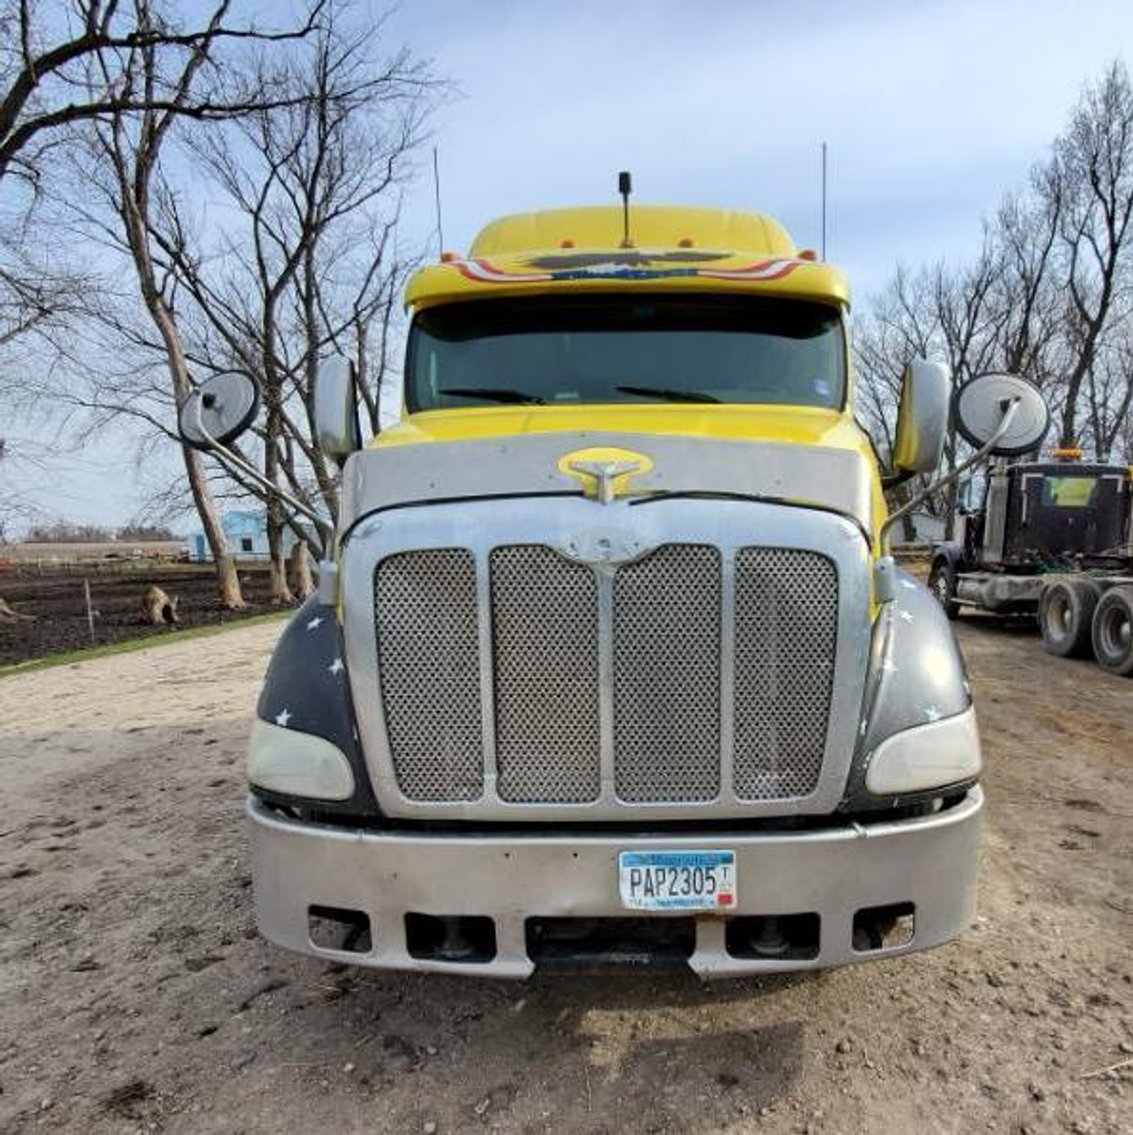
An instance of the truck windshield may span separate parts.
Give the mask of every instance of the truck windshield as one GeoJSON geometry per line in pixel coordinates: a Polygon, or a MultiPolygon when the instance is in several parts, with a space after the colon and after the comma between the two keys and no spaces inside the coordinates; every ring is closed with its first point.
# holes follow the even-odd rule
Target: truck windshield
{"type": "Polygon", "coordinates": [[[414,320],[408,344],[406,398],[409,411],[486,405],[675,402],[785,405],[842,408],[845,394],[845,350],[841,319],[836,308],[806,301],[715,294],[690,296],[604,294],[472,301],[424,310],[414,320]]]}

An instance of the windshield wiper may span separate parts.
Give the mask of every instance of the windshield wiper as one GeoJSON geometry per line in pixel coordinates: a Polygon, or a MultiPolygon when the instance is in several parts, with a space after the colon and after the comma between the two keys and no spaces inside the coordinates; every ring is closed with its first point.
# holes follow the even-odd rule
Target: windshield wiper
{"type": "Polygon", "coordinates": [[[719,403],[720,399],[712,395],[702,392],[669,388],[629,385],[619,385],[614,388],[622,393],[647,397],[654,397],[661,400],[673,402],[708,403],[719,403]]]}
{"type": "Polygon", "coordinates": [[[477,398],[500,403],[541,405],[545,404],[545,400],[536,396],[517,390],[505,388],[482,388],[458,387],[456,388],[442,388],[438,393],[451,396],[477,398]]]}

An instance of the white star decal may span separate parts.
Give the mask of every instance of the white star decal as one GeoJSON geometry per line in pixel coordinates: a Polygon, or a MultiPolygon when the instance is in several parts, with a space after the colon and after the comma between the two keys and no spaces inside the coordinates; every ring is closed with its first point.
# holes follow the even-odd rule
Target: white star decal
{"type": "Polygon", "coordinates": [[[280,726],[286,728],[292,716],[290,712],[286,707],[275,717],[275,723],[280,726]]]}
{"type": "Polygon", "coordinates": [[[929,723],[935,722],[941,719],[943,715],[935,706],[930,706],[925,708],[925,715],[929,723]]]}
{"type": "Polygon", "coordinates": [[[903,609],[898,611],[898,617],[902,619],[903,622],[911,623],[914,621],[914,617],[911,612],[903,609]]]}
{"type": "Polygon", "coordinates": [[[341,658],[336,657],[332,663],[327,667],[329,673],[336,675],[340,674],[344,669],[344,665],[341,658]]]}
{"type": "Polygon", "coordinates": [[[322,617],[317,616],[308,621],[305,628],[309,631],[316,629],[323,621],[322,617]]]}

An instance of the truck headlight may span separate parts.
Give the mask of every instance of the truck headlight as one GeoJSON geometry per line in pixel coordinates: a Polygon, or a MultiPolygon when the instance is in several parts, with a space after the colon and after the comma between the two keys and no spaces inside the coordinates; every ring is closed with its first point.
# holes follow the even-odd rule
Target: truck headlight
{"type": "Polygon", "coordinates": [[[875,750],[867,767],[865,785],[870,794],[880,796],[905,795],[969,780],[978,775],[983,765],[974,708],[970,706],[965,712],[904,730],[886,738],[875,750]]]}
{"type": "Polygon", "coordinates": [[[281,727],[258,718],[253,723],[249,747],[247,777],[251,784],[269,791],[299,797],[338,801],[347,800],[353,796],[355,787],[352,769],[344,753],[335,745],[323,738],[281,727]]]}

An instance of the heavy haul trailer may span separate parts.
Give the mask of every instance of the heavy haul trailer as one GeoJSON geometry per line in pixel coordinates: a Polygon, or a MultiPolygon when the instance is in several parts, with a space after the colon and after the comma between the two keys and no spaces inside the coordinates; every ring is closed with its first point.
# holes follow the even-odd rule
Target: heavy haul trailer
{"type": "MultiPolygon", "coordinates": [[[[701,209],[629,207],[624,205],[510,216],[485,228],[466,258],[447,255],[412,278],[402,421],[361,447],[349,365],[333,361],[320,372],[315,403],[322,449],[342,464],[340,516],[320,568],[319,591],[283,633],[268,670],[250,741],[248,801],[257,923],[268,939],[296,950],[377,967],[525,976],[540,966],[677,963],[705,976],[823,966],[923,949],[956,937],[971,923],[982,809],[980,749],[968,683],[946,619],[929,592],[885,554],[885,503],[873,447],[852,418],[847,285],[838,270],[797,249],[773,218],[701,209]]],[[[949,383],[943,368],[918,361],[907,368],[894,465],[907,474],[936,467],[947,422],[949,383]]],[[[256,413],[252,384],[232,374],[205,383],[181,410],[185,438],[238,461],[223,445],[256,413]]],[[[985,453],[1003,440],[1026,393],[1020,384],[989,433],[985,453]]]]}
{"type": "Polygon", "coordinates": [[[1046,650],[1061,656],[1093,656],[1104,669],[1119,675],[1133,676],[1133,469],[1126,466],[1076,463],[1077,451],[1070,451],[1059,462],[1002,464],[988,478],[983,504],[965,517],[962,541],[940,545],[934,552],[929,585],[951,619],[965,610],[1037,617],[1046,650]]]}

